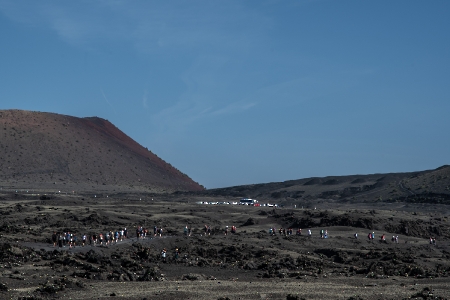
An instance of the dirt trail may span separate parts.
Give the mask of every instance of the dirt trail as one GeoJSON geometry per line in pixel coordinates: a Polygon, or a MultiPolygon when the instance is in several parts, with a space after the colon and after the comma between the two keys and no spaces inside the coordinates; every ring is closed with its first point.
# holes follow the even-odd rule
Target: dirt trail
{"type": "Polygon", "coordinates": [[[39,242],[20,242],[19,244],[26,247],[29,247],[36,250],[55,251],[53,250],[62,251],[68,251],[73,253],[82,252],[87,252],[91,250],[98,251],[109,249],[113,249],[122,246],[126,245],[130,245],[136,242],[145,246],[156,243],[161,239],[167,239],[174,238],[171,236],[164,236],[160,237],[153,237],[142,239],[131,238],[108,245],[109,246],[96,244],[97,245],[90,245],[70,247],[68,246],[59,247],[57,246],[55,247],[51,244],[39,242]]]}

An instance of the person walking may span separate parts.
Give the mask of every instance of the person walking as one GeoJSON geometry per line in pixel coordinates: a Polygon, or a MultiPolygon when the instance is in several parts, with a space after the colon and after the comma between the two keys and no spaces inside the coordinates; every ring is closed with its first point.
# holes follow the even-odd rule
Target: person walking
{"type": "Polygon", "coordinates": [[[57,235],[55,231],[52,235],[52,239],[53,247],[56,247],[57,241],[57,235]]]}
{"type": "Polygon", "coordinates": [[[166,263],[166,259],[167,253],[166,249],[164,248],[161,253],[162,260],[165,264],[166,263]]]}

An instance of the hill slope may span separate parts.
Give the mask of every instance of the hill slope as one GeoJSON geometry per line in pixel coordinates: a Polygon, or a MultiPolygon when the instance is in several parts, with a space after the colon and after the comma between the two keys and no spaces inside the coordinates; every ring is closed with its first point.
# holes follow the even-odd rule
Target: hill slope
{"type": "Polygon", "coordinates": [[[345,201],[356,202],[413,202],[450,204],[450,166],[446,165],[436,169],[416,172],[361,175],[319,177],[262,184],[245,185],[204,191],[200,194],[236,197],[247,197],[274,202],[289,204],[297,203],[300,205],[306,201],[321,199],[345,202],[345,201]]]}
{"type": "Polygon", "coordinates": [[[203,190],[203,187],[134,141],[108,121],[97,117],[85,118],[80,118],[57,114],[16,110],[0,110],[0,187],[16,189],[24,188],[31,189],[51,189],[69,191],[143,191],[150,192],[193,191],[203,190]]]}

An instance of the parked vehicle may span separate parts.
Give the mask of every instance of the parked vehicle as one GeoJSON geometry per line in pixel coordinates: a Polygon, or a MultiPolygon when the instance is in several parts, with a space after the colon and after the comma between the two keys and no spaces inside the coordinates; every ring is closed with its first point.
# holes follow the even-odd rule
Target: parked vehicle
{"type": "Polygon", "coordinates": [[[258,201],[254,199],[247,198],[244,198],[240,199],[240,204],[243,205],[256,205],[254,204],[258,203],[258,201]]]}

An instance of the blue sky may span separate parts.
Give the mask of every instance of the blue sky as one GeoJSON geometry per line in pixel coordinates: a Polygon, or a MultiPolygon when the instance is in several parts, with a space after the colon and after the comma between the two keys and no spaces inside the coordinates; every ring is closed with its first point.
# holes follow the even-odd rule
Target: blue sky
{"type": "Polygon", "coordinates": [[[110,121],[142,145],[208,188],[280,181],[318,176],[414,171],[435,168],[449,163],[450,136],[450,1],[112,1],[0,1],[0,109],[19,109],[51,112],[81,117],[98,116],[110,121]]]}

